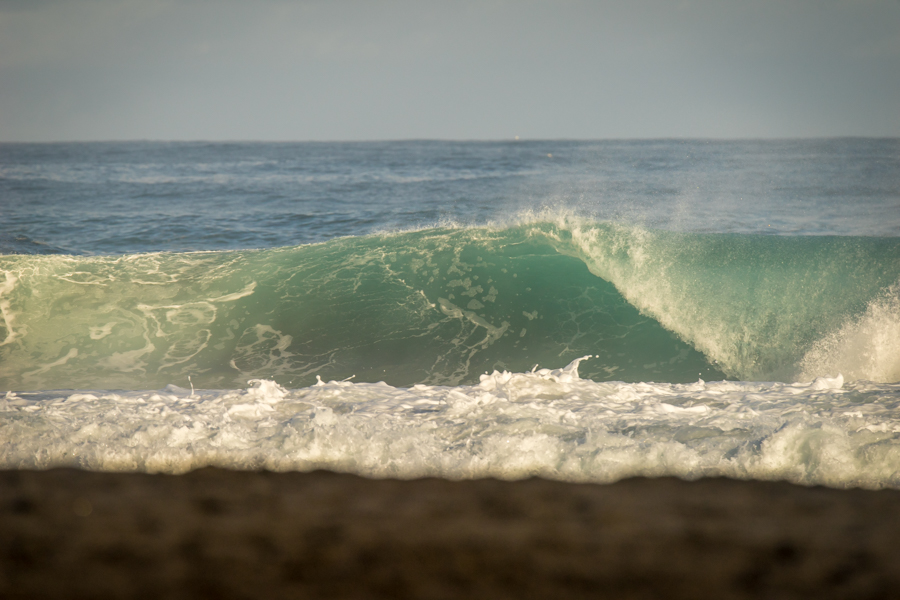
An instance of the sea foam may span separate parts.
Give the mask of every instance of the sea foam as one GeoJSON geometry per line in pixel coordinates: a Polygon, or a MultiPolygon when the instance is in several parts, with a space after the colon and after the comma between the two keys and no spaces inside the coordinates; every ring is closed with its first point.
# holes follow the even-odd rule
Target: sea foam
{"type": "Polygon", "coordinates": [[[537,369],[524,373],[492,372],[473,385],[393,387],[383,383],[326,382],[291,390],[264,379],[239,390],[191,390],[172,386],[156,391],[9,392],[0,401],[0,436],[8,441],[0,451],[1,468],[41,468],[68,466],[107,471],[183,472],[207,465],[244,469],[305,470],[324,468],[376,477],[519,478],[536,475],[570,481],[607,482],[630,476],[730,477],[772,479],[840,487],[900,487],[900,384],[845,383],[842,377],[820,378],[808,383],[697,382],[689,384],[597,382],[580,378],[577,370],[584,357],[561,369],[537,369]]]}
{"type": "Polygon", "coordinates": [[[804,371],[801,378],[810,379],[817,373],[839,370],[852,379],[862,379],[878,381],[900,381],[900,283],[892,286],[881,295],[870,302],[862,315],[851,318],[839,329],[818,341],[804,357],[801,363],[804,371]]]}

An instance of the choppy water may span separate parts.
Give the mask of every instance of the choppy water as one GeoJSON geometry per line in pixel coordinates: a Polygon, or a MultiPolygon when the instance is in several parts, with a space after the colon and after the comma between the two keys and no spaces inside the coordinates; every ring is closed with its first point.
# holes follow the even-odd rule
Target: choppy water
{"type": "Polygon", "coordinates": [[[113,470],[182,471],[209,463],[244,468],[303,469],[323,467],[380,476],[518,477],[536,474],[576,481],[607,481],[634,474],[723,475],[847,486],[900,487],[900,140],[712,141],[291,144],[90,144],[0,145],[0,380],[1,467],[72,465],[113,470]]]}

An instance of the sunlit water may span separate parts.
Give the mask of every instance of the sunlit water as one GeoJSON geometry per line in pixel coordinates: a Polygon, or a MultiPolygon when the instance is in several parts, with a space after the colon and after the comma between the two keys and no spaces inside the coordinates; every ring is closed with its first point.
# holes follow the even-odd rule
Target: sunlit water
{"type": "Polygon", "coordinates": [[[572,481],[610,481],[630,475],[729,476],[839,486],[900,487],[900,140],[713,141],[289,144],[96,144],[0,145],[0,428],[3,468],[73,465],[92,469],[179,472],[205,465],[289,470],[327,468],[376,476],[523,477],[535,474],[572,481]]]}

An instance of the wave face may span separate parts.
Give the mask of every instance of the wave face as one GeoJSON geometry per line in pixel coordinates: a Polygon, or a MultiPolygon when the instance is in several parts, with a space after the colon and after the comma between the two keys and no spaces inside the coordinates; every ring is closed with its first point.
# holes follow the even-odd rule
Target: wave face
{"type": "Polygon", "coordinates": [[[683,382],[726,378],[791,381],[843,373],[846,378],[887,382],[900,380],[900,337],[889,333],[900,330],[900,242],[897,238],[805,237],[723,234],[682,234],[559,216],[527,218],[509,227],[445,228],[337,239],[322,244],[264,250],[87,257],[61,255],[0,257],[0,388],[12,390],[63,389],[159,389],[169,384],[211,389],[240,389],[257,378],[296,388],[312,384],[317,375],[327,380],[384,381],[393,386],[472,384],[490,370],[524,372],[536,365],[555,367],[587,354],[598,357],[583,366],[581,375],[596,380],[683,382]]]}
{"type": "Polygon", "coordinates": [[[700,351],[732,378],[750,380],[808,381],[816,377],[841,373],[847,378],[889,382],[900,380],[900,329],[900,239],[840,236],[777,236],[721,234],[685,234],[614,225],[587,225],[562,218],[552,225],[538,227],[559,241],[558,247],[583,259],[593,273],[612,283],[629,302],[700,351]]]}

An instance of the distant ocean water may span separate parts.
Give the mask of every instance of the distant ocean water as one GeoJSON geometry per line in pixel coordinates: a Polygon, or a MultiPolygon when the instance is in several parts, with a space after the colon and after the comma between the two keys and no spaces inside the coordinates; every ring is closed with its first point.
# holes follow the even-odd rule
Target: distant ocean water
{"type": "Polygon", "coordinates": [[[375,476],[518,477],[537,475],[575,481],[610,481],[630,475],[729,476],[839,486],[900,487],[900,139],[836,139],[783,141],[597,141],[314,143],[148,143],[0,144],[0,456],[3,469],[71,465],[90,469],[179,472],[206,465],[284,470],[327,468],[375,476]]]}

